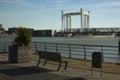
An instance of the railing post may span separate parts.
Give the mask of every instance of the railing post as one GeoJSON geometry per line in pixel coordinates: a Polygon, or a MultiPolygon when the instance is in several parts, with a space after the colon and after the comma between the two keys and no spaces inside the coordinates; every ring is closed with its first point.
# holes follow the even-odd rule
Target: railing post
{"type": "Polygon", "coordinates": [[[35,51],[37,51],[37,44],[36,43],[38,42],[34,42],[35,46],[35,51]]]}
{"type": "Polygon", "coordinates": [[[84,53],[84,60],[86,60],[86,50],[85,45],[83,45],[84,53]]]}
{"type": "Polygon", "coordinates": [[[6,42],[4,42],[4,54],[6,50],[6,42]]]}
{"type": "Polygon", "coordinates": [[[102,58],[102,62],[104,62],[103,50],[103,46],[101,46],[102,58]]]}
{"type": "Polygon", "coordinates": [[[70,44],[68,44],[69,52],[69,58],[71,58],[71,49],[70,44]]]}
{"type": "Polygon", "coordinates": [[[57,47],[58,44],[56,42],[56,52],[58,52],[58,45],[57,47]]]}
{"type": "Polygon", "coordinates": [[[46,43],[44,43],[44,46],[46,52],[47,50],[46,43]]]}

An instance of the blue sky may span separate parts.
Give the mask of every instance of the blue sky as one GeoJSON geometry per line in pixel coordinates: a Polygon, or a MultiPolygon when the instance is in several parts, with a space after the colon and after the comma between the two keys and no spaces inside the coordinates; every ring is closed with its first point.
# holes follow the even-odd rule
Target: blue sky
{"type": "MultiPolygon", "coordinates": [[[[64,12],[79,12],[81,7],[85,11],[90,11],[90,26],[91,28],[96,27],[120,27],[120,0],[0,0],[0,24],[4,24],[2,25],[6,28],[5,29],[11,28],[9,27],[24,26],[29,28],[40,29],[51,29],[60,30],[61,28],[61,11],[63,8],[64,12]]],[[[80,18],[79,16],[75,16],[73,17],[72,18],[72,28],[79,28],[80,26],[80,18]]]]}

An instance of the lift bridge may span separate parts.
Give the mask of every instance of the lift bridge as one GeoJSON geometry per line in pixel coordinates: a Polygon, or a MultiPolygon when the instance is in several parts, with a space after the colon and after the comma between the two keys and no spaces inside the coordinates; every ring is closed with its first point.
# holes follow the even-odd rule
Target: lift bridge
{"type": "Polygon", "coordinates": [[[78,32],[88,32],[89,30],[89,24],[90,20],[89,22],[90,18],[90,11],[86,12],[83,11],[81,7],[80,12],[76,12],[64,13],[63,9],[62,11],[61,9],[62,19],[62,31],[65,32],[71,32],[72,28],[71,29],[72,25],[71,27],[72,19],[71,21],[72,17],[73,16],[80,16],[80,22],[81,24],[79,28],[80,31],[78,32]]]}

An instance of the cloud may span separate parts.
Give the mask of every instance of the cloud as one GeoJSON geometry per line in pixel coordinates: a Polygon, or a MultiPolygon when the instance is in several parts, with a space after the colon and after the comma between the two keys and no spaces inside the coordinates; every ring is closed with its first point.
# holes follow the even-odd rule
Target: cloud
{"type": "Polygon", "coordinates": [[[86,5],[86,7],[95,8],[94,11],[95,12],[99,14],[100,14],[104,15],[103,14],[107,15],[115,13],[120,13],[120,1],[116,1],[118,2],[112,2],[100,3],[93,5],[86,5]]]}
{"type": "Polygon", "coordinates": [[[11,4],[23,4],[24,2],[24,0],[0,0],[0,3],[11,4]]]}
{"type": "Polygon", "coordinates": [[[71,0],[45,0],[49,3],[54,3],[61,4],[69,1],[71,0]]]}
{"type": "MultiPolygon", "coordinates": [[[[106,2],[98,3],[86,4],[78,6],[74,6],[73,8],[78,7],[82,7],[85,8],[83,7],[92,8],[109,8],[113,7],[111,8],[116,7],[120,7],[120,1],[115,1],[117,2],[113,1],[115,2],[106,2]]],[[[72,7],[71,6],[71,8],[72,8],[72,7]]]]}
{"type": "Polygon", "coordinates": [[[30,3],[24,0],[0,0],[0,3],[5,4],[11,4],[16,5],[29,7],[33,7],[34,6],[30,3]]]}
{"type": "Polygon", "coordinates": [[[108,14],[106,13],[120,12],[119,8],[120,6],[120,1],[114,1],[104,2],[102,1],[98,3],[87,3],[81,4],[81,3],[77,5],[73,6],[67,5],[63,5],[67,3],[68,4],[73,0],[47,0],[39,1],[37,2],[39,3],[35,4],[27,0],[0,0],[0,3],[8,4],[12,4],[22,6],[28,7],[30,11],[28,11],[28,8],[26,12],[26,13],[35,11],[36,12],[40,12],[36,10],[41,10],[41,12],[44,11],[57,11],[62,9],[66,10],[70,10],[74,11],[79,9],[82,8],[83,8],[83,10],[85,9],[90,10],[92,14],[98,14],[103,15],[104,13],[108,14]]]}
{"type": "Polygon", "coordinates": [[[69,1],[71,0],[58,0],[58,3],[61,3],[59,4],[64,3],[69,1]]]}
{"type": "Polygon", "coordinates": [[[75,10],[81,8],[83,8],[83,10],[86,9],[91,11],[93,13],[91,14],[98,15],[96,14],[101,15],[105,15],[109,13],[112,14],[113,13],[117,13],[115,12],[120,13],[120,1],[113,1],[111,2],[106,2],[92,3],[88,3],[74,6],[69,6],[64,9],[66,10],[70,10],[68,9],[73,10],[75,10]]]}
{"type": "Polygon", "coordinates": [[[117,7],[115,6],[119,7],[118,6],[120,7],[120,1],[115,1],[117,2],[111,2],[98,4],[98,6],[105,7],[117,7]]]}

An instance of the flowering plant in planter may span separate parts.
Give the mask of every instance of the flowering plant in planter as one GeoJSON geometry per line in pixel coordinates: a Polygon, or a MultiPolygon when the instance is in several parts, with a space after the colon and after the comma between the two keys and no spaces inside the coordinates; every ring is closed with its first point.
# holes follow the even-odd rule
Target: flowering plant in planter
{"type": "Polygon", "coordinates": [[[19,27],[17,31],[17,36],[14,40],[13,42],[13,46],[9,46],[9,61],[12,62],[26,62],[30,61],[32,53],[32,49],[30,45],[29,47],[29,45],[31,41],[32,37],[30,33],[27,29],[23,27],[19,27]]]}
{"type": "Polygon", "coordinates": [[[32,38],[30,33],[27,29],[23,27],[19,27],[17,31],[17,35],[18,35],[14,40],[14,44],[12,45],[21,46],[28,46],[30,44],[31,40],[31,38],[32,38]]]}

